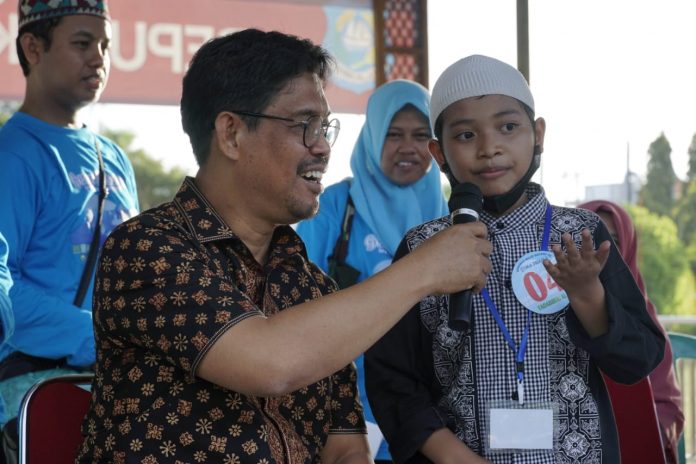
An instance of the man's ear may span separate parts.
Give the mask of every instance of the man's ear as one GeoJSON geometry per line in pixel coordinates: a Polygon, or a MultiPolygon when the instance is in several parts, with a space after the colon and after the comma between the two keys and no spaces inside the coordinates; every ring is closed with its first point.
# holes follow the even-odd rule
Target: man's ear
{"type": "Polygon", "coordinates": [[[224,156],[232,160],[239,160],[239,142],[240,130],[242,126],[246,127],[238,115],[230,112],[223,111],[218,114],[215,120],[215,126],[211,148],[215,147],[224,156]]]}
{"type": "Polygon", "coordinates": [[[42,55],[45,50],[45,45],[44,41],[28,31],[20,36],[19,42],[23,52],[31,68],[32,67],[39,63],[42,55]]]}
{"type": "Polygon", "coordinates": [[[442,170],[442,166],[446,164],[446,159],[442,150],[440,143],[437,139],[431,139],[428,143],[428,149],[438,165],[442,170]]]}

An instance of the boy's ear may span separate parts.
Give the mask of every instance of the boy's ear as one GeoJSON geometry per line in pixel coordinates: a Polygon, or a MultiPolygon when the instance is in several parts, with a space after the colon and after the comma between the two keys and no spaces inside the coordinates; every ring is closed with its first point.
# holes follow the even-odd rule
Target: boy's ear
{"type": "Polygon", "coordinates": [[[544,141],[546,126],[545,119],[540,117],[536,119],[534,126],[535,139],[534,154],[539,154],[543,153],[544,141]]]}
{"type": "Polygon", "coordinates": [[[442,171],[445,172],[443,169],[443,166],[447,167],[446,159],[443,152],[441,148],[440,142],[436,139],[431,139],[428,143],[428,147],[429,151],[439,166],[442,171]]]}
{"type": "Polygon", "coordinates": [[[458,182],[451,170],[447,162],[445,155],[439,142],[437,139],[431,139],[429,142],[428,147],[431,154],[436,161],[439,166],[442,173],[444,173],[452,186],[458,184],[458,182]]]}

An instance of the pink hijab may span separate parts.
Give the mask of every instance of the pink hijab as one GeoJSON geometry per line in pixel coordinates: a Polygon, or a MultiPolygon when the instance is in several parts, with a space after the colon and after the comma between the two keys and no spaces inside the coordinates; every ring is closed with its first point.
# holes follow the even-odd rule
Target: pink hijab
{"type": "Polygon", "coordinates": [[[637,264],[637,237],[636,230],[630,217],[624,209],[615,203],[605,200],[595,200],[578,205],[578,207],[590,210],[596,213],[607,213],[613,220],[619,251],[633,275],[636,282],[646,300],[647,309],[652,319],[665,336],[666,340],[664,358],[649,376],[652,387],[658,418],[663,437],[666,453],[676,462],[678,440],[683,430],[684,422],[681,393],[674,375],[672,350],[665,329],[658,320],[656,309],[648,297],[643,279],[637,264]]]}

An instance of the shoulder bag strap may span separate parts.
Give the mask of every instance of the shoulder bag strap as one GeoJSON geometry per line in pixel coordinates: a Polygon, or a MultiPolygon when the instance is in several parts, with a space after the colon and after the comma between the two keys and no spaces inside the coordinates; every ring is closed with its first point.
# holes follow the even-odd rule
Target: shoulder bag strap
{"type": "Polygon", "coordinates": [[[80,281],[79,287],[73,302],[74,305],[80,307],[83,302],[90,283],[98,255],[102,224],[103,207],[106,195],[106,181],[104,164],[98,141],[95,138],[95,146],[97,154],[99,166],[99,191],[98,210],[94,232],[84,269],[80,281]]]}
{"type": "Polygon", "coordinates": [[[348,253],[348,246],[355,209],[352,200],[349,194],[345,212],[342,220],[341,231],[334,247],[332,256],[336,263],[337,264],[344,264],[348,253]]]}

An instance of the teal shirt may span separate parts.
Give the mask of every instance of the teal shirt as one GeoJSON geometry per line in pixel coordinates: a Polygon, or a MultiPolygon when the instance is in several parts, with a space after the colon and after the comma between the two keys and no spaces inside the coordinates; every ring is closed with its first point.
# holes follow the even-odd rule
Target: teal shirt
{"type": "MultiPolygon", "coordinates": [[[[319,266],[324,271],[328,273],[328,258],[333,254],[333,250],[341,231],[342,221],[347,205],[350,183],[350,179],[346,179],[338,183],[327,187],[320,197],[320,206],[318,214],[311,219],[300,222],[297,227],[297,232],[303,240],[306,246],[309,259],[319,266]]],[[[353,220],[346,259],[346,263],[360,272],[358,281],[363,281],[391,264],[393,257],[384,247],[376,233],[370,229],[360,214],[356,210],[353,220]]]]}
{"type": "Polygon", "coordinates": [[[0,349],[0,360],[15,351],[46,358],[58,359],[65,357],[69,365],[86,366],[95,362],[95,352],[91,310],[92,302],[92,283],[80,308],[73,305],[92,238],[97,214],[99,183],[98,147],[104,159],[107,191],[102,220],[102,243],[114,227],[137,213],[138,205],[133,169],[126,155],[116,144],[86,128],[72,129],[53,125],[17,111],[0,130],[0,211],[0,227],[9,248],[7,263],[13,282],[9,293],[15,317],[15,334],[0,349]]]}

